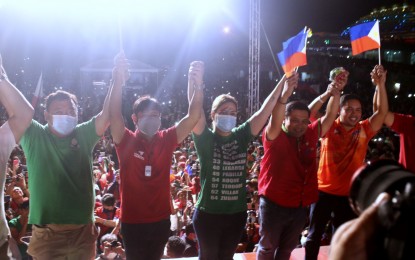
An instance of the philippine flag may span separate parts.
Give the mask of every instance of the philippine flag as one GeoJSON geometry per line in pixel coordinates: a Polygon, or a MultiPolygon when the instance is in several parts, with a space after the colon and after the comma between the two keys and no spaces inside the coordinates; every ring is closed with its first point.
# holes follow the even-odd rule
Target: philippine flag
{"type": "Polygon", "coordinates": [[[356,55],[368,50],[376,49],[380,48],[380,40],[379,25],[379,21],[375,21],[373,22],[363,23],[350,28],[350,34],[352,49],[352,55],[356,55]]]}
{"type": "Polygon", "coordinates": [[[297,67],[302,66],[307,64],[306,53],[306,47],[307,33],[306,27],[295,36],[289,39],[283,43],[283,50],[278,55],[279,60],[285,73],[289,76],[293,70],[297,67]]]}

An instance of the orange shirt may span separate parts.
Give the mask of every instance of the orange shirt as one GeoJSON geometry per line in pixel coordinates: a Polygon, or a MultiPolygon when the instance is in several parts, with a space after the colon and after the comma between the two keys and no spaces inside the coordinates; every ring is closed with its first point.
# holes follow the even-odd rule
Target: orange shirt
{"type": "Polygon", "coordinates": [[[330,194],[341,196],[348,196],[351,180],[353,175],[358,168],[363,165],[366,154],[369,141],[372,139],[376,132],[372,130],[370,123],[368,119],[359,122],[354,128],[347,131],[340,122],[339,117],[333,124],[322,140],[318,174],[318,186],[319,190],[330,194]]]}

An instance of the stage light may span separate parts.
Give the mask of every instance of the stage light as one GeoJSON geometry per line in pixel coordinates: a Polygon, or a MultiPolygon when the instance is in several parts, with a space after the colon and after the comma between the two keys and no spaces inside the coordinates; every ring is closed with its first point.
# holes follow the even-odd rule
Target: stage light
{"type": "Polygon", "coordinates": [[[230,32],[230,27],[229,26],[225,26],[223,29],[223,33],[225,34],[229,34],[230,32]]]}

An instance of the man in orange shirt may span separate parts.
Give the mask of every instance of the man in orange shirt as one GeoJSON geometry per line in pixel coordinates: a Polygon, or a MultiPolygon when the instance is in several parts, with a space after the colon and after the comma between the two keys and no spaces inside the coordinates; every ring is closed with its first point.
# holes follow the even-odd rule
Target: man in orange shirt
{"type": "Polygon", "coordinates": [[[319,200],[311,206],[309,231],[305,246],[306,250],[306,259],[317,259],[321,238],[328,220],[332,217],[334,229],[356,216],[349,206],[348,197],[351,180],[354,173],[359,167],[363,165],[369,141],[383,125],[383,122],[388,111],[388,103],[385,85],[386,77],[386,72],[381,65],[377,65],[371,72],[372,81],[376,86],[375,93],[378,92],[376,102],[378,109],[370,118],[361,121],[362,111],[362,105],[360,99],[354,95],[343,95],[340,101],[340,114],[326,134],[322,139],[320,159],[318,173],[318,178],[319,200]]]}

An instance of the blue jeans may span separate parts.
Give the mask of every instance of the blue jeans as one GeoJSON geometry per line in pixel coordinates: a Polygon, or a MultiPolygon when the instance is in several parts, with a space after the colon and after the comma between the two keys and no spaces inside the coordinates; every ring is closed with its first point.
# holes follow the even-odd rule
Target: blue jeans
{"type": "Polygon", "coordinates": [[[164,249],[169,237],[170,231],[170,220],[168,219],[153,223],[135,224],[121,223],[121,234],[123,237],[123,241],[125,249],[126,257],[127,259],[136,260],[158,260],[162,257],[164,249]]]}
{"type": "Polygon", "coordinates": [[[339,196],[333,195],[319,191],[319,200],[315,203],[311,205],[310,212],[310,224],[307,239],[305,245],[305,259],[309,259],[316,260],[318,256],[320,245],[321,239],[328,221],[332,218],[333,230],[333,234],[336,229],[342,224],[356,217],[356,214],[352,210],[349,204],[348,197],[346,196],[339,196]]]}
{"type": "Polygon", "coordinates": [[[243,212],[232,214],[210,214],[196,209],[193,216],[193,223],[199,246],[199,259],[204,260],[231,260],[240,241],[245,230],[245,226],[247,217],[247,212],[243,212]]]}
{"type": "Polygon", "coordinates": [[[305,226],[307,214],[307,207],[289,208],[280,206],[272,202],[264,197],[260,197],[260,233],[261,237],[258,248],[257,259],[261,260],[266,259],[289,259],[292,251],[295,249],[300,242],[301,233],[305,226]]]}

